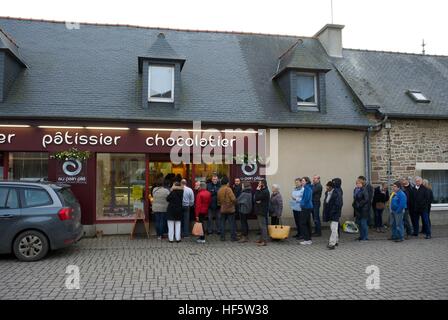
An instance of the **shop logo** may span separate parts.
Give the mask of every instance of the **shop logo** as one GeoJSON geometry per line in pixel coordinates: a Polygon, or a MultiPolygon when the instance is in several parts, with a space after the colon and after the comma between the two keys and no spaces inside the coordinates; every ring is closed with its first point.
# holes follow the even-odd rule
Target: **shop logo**
{"type": "Polygon", "coordinates": [[[255,174],[257,172],[258,166],[256,163],[244,163],[241,165],[241,169],[243,173],[247,176],[251,176],[255,174]]]}
{"type": "Polygon", "coordinates": [[[82,164],[79,160],[73,159],[75,160],[68,160],[63,163],[62,169],[64,173],[65,174],[72,177],[78,175],[82,170],[82,164]]]}

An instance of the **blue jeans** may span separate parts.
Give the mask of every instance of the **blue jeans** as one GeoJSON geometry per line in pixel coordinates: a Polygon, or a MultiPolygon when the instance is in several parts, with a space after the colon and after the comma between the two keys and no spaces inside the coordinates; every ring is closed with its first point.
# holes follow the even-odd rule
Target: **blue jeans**
{"type": "Polygon", "coordinates": [[[224,240],[225,238],[225,233],[226,221],[229,221],[230,225],[231,233],[231,239],[233,240],[237,240],[236,232],[236,228],[235,215],[234,213],[230,214],[221,214],[221,240],[224,240]]]}
{"type": "Polygon", "coordinates": [[[360,240],[368,240],[368,218],[361,218],[359,219],[360,233],[360,240]]]}
{"type": "Polygon", "coordinates": [[[424,233],[425,231],[426,236],[431,236],[431,224],[429,216],[429,213],[425,212],[422,215],[423,227],[424,233]]]}
{"type": "Polygon", "coordinates": [[[297,233],[297,235],[300,235],[300,211],[293,210],[293,214],[296,227],[297,233]]]}
{"type": "Polygon", "coordinates": [[[183,237],[189,237],[190,233],[190,207],[187,206],[186,208],[184,205],[183,209],[182,228],[183,237]]]}
{"type": "Polygon", "coordinates": [[[381,228],[383,227],[383,223],[382,216],[384,209],[375,209],[375,228],[381,228]]]}
{"type": "Polygon", "coordinates": [[[154,212],[155,223],[156,233],[158,237],[161,237],[165,232],[167,228],[167,221],[166,212],[154,212]]]}
{"type": "Polygon", "coordinates": [[[392,224],[392,239],[399,240],[403,240],[404,236],[404,223],[403,219],[404,215],[404,212],[399,213],[391,212],[392,224]]]}
{"type": "Polygon", "coordinates": [[[313,213],[312,211],[313,216],[313,220],[315,228],[315,233],[319,234],[321,233],[321,229],[320,212],[320,206],[321,206],[320,202],[319,202],[314,203],[313,201],[313,213]]]}
{"type": "Polygon", "coordinates": [[[403,218],[404,226],[406,233],[408,236],[412,235],[413,231],[412,226],[410,220],[410,216],[409,209],[405,209],[404,216],[403,218]]]}

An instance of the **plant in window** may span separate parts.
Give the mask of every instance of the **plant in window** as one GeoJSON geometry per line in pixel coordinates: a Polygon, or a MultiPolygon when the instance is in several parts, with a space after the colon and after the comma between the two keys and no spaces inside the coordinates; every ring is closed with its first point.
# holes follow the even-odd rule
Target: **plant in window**
{"type": "Polygon", "coordinates": [[[71,159],[75,160],[79,160],[83,161],[88,159],[89,157],[90,159],[90,152],[88,151],[82,151],[77,149],[76,147],[70,148],[72,149],[57,152],[52,155],[51,158],[61,160],[67,160],[71,159]]]}

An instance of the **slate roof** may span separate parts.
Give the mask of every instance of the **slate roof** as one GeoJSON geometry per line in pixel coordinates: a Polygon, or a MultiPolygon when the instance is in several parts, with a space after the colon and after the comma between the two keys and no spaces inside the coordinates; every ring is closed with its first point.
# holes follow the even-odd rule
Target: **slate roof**
{"type": "Polygon", "coordinates": [[[9,52],[21,65],[26,66],[19,52],[18,46],[16,44],[0,27],[0,50],[3,50],[9,52]]]}
{"type": "MultiPolygon", "coordinates": [[[[278,67],[278,58],[300,38],[291,36],[214,32],[188,31],[126,26],[80,24],[80,29],[66,28],[64,22],[56,22],[0,17],[0,27],[17,42],[29,68],[24,70],[16,80],[4,102],[0,104],[0,116],[4,118],[45,119],[80,119],[164,122],[183,122],[198,120],[208,123],[252,124],[286,127],[336,127],[361,128],[370,124],[362,107],[356,102],[350,90],[334,67],[326,75],[326,114],[304,111],[292,112],[271,79],[278,67]],[[160,32],[164,33],[166,40],[176,54],[187,59],[181,74],[182,95],[177,109],[167,106],[141,107],[141,76],[138,72],[138,57],[148,55],[160,32]]],[[[324,50],[316,38],[301,38],[305,49],[311,53],[324,50]]],[[[331,63],[326,55],[321,58],[331,63]]]]}
{"type": "Polygon", "coordinates": [[[333,67],[331,63],[328,59],[325,50],[318,41],[304,41],[303,39],[299,39],[284,53],[279,58],[278,70],[274,78],[287,69],[310,69],[324,71],[330,71],[333,67]]]}
{"type": "Polygon", "coordinates": [[[379,108],[379,111],[392,117],[419,118],[433,118],[437,119],[448,118],[448,56],[438,56],[415,54],[348,49],[344,49],[343,58],[334,60],[336,66],[358,97],[367,108],[379,108]],[[409,89],[420,91],[429,99],[430,103],[417,103],[406,93],[409,89]]]}

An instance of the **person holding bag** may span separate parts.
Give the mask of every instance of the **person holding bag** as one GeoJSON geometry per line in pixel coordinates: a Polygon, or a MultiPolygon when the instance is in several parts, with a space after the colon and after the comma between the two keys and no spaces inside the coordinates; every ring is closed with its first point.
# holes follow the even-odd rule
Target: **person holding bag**
{"type": "Polygon", "coordinates": [[[283,202],[282,197],[280,193],[279,187],[277,184],[273,184],[272,187],[272,192],[270,200],[269,212],[271,217],[271,225],[279,225],[279,220],[282,214],[283,206],[283,202]]]}
{"type": "MultiPolygon", "coordinates": [[[[208,212],[210,204],[212,200],[211,193],[207,190],[207,186],[205,182],[201,182],[199,190],[196,197],[195,206],[195,216],[196,222],[202,224],[202,233],[197,240],[198,243],[205,243],[205,237],[204,222],[208,216],[208,212]]],[[[193,229],[193,234],[197,233],[195,230],[196,225],[193,229]]]]}
{"type": "Polygon", "coordinates": [[[384,233],[383,226],[383,222],[382,218],[383,212],[386,206],[386,202],[388,201],[389,197],[389,193],[388,188],[386,183],[381,184],[383,185],[377,187],[374,191],[374,195],[372,204],[375,214],[375,225],[376,232],[381,233],[379,232],[384,233]]]}

